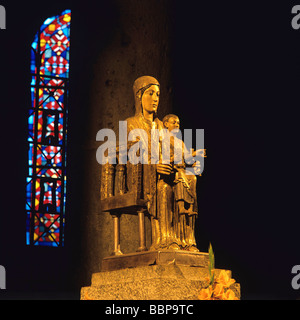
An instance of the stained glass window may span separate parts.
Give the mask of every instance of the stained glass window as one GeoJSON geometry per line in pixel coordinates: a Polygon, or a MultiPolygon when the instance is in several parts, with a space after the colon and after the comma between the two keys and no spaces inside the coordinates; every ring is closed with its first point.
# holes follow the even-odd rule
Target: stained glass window
{"type": "Polygon", "coordinates": [[[35,36],[31,49],[31,103],[28,120],[28,172],[26,190],[26,243],[30,245],[53,246],[62,246],[64,242],[64,232],[66,196],[66,160],[67,126],[69,75],[70,33],[71,11],[66,9],[61,15],[48,18],[43,24],[35,36]]]}

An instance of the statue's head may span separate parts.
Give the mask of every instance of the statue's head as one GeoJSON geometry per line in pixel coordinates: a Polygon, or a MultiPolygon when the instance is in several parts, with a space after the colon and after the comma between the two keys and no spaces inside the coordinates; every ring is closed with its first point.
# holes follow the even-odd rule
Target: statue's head
{"type": "Polygon", "coordinates": [[[169,114],[165,116],[162,121],[163,122],[164,128],[168,129],[170,132],[173,131],[173,133],[177,133],[179,131],[180,127],[180,121],[178,116],[173,114],[169,114]]]}
{"type": "Polygon", "coordinates": [[[156,114],[159,102],[160,85],[158,81],[154,77],[148,76],[142,76],[135,80],[133,86],[133,90],[135,101],[136,115],[143,113],[144,110],[147,110],[148,112],[156,114]]]}

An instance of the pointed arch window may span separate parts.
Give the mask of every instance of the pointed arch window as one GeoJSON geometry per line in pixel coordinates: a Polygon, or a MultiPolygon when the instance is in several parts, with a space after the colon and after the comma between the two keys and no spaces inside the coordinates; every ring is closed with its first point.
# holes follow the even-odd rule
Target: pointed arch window
{"type": "Polygon", "coordinates": [[[70,32],[71,10],[66,10],[59,15],[46,19],[34,38],[31,48],[31,103],[28,120],[28,174],[26,183],[26,243],[30,245],[51,246],[63,246],[64,240],[65,211],[66,199],[66,184],[67,180],[66,167],[67,127],[69,81],[70,32]]]}

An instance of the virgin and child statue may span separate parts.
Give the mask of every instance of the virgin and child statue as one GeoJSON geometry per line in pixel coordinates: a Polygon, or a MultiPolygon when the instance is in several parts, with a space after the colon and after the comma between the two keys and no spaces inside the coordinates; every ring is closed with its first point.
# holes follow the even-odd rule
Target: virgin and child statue
{"type": "MultiPolygon", "coordinates": [[[[145,250],[142,212],[146,210],[151,220],[151,245],[150,250],[168,249],[173,250],[183,250],[198,252],[195,237],[195,220],[197,216],[197,196],[196,191],[197,175],[201,173],[199,159],[204,150],[200,149],[194,151],[187,148],[181,138],[180,125],[180,119],[175,114],[167,114],[162,121],[158,118],[157,113],[160,97],[160,84],[155,78],[148,76],[142,76],[135,80],[133,88],[135,103],[135,115],[121,122],[124,126],[118,142],[115,148],[110,148],[108,154],[112,153],[114,161],[98,161],[103,164],[101,184],[101,199],[105,201],[106,212],[110,212],[114,218],[115,255],[122,254],[119,248],[119,215],[123,214],[122,209],[136,210],[139,215],[140,237],[140,246],[139,251],[145,250]],[[133,209],[142,207],[131,197],[136,192],[142,201],[143,210],[133,209]],[[122,208],[121,203],[126,203],[122,208]]],[[[105,150],[101,145],[100,149],[105,150]]]]}
{"type": "MultiPolygon", "coordinates": [[[[195,220],[197,216],[197,204],[196,185],[197,179],[195,174],[186,174],[186,165],[183,154],[185,149],[184,143],[176,137],[176,133],[179,129],[179,118],[175,115],[171,114],[164,117],[163,121],[159,120],[157,113],[160,97],[160,84],[155,78],[148,76],[143,76],[134,81],[133,90],[135,102],[135,115],[127,119],[127,138],[134,129],[142,129],[147,134],[138,136],[135,141],[129,138],[128,149],[139,141],[139,152],[145,154],[148,158],[143,166],[143,188],[144,197],[147,201],[147,207],[151,220],[152,243],[150,250],[166,249],[183,250],[198,252],[195,239],[195,220]],[[170,144],[169,149],[170,161],[162,161],[162,142],[161,135],[153,135],[153,128],[158,132],[170,132],[170,144]],[[174,163],[174,158],[177,150],[176,145],[180,147],[181,164],[174,163]],[[157,152],[154,152],[154,147],[157,152]]],[[[195,162],[193,166],[199,166],[199,162],[195,162]]]]}

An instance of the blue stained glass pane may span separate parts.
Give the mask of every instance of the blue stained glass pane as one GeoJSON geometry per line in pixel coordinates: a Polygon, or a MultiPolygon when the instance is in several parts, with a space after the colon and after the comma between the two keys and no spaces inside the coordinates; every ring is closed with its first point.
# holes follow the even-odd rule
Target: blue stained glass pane
{"type": "Polygon", "coordinates": [[[26,244],[29,245],[30,243],[30,231],[26,231],[26,244]]]}
{"type": "Polygon", "coordinates": [[[41,29],[45,28],[45,27],[55,20],[55,17],[50,17],[52,18],[49,18],[45,20],[41,29]]]}
{"type": "Polygon", "coordinates": [[[32,166],[33,164],[33,154],[34,156],[33,152],[34,154],[33,150],[34,146],[33,144],[29,144],[28,157],[28,162],[29,166],[32,166]]]}

